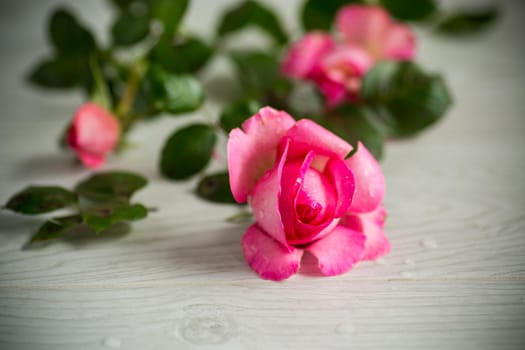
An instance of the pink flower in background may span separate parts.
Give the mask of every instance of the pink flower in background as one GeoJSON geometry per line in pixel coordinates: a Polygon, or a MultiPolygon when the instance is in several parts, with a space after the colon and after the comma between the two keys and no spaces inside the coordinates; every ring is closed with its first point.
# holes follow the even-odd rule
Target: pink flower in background
{"type": "Polygon", "coordinates": [[[353,148],[348,143],[312,121],[304,119],[297,122],[285,112],[266,107],[243,123],[242,127],[231,131],[228,142],[228,161],[230,184],[234,198],[240,203],[248,201],[253,210],[256,222],[247,229],[241,241],[246,261],[262,278],[276,280],[286,279],[298,271],[304,250],[317,257],[320,272],[326,275],[335,275],[347,272],[357,261],[374,259],[389,252],[390,245],[382,230],[386,213],[381,204],[385,186],[383,174],[378,163],[360,142],[357,151],[349,158],[345,158],[353,148]]]}
{"type": "Polygon", "coordinates": [[[335,25],[338,31],[342,34],[344,44],[361,47],[376,61],[381,60],[409,60],[413,59],[415,55],[416,41],[414,34],[409,27],[392,19],[386,10],[379,6],[359,5],[351,5],[343,7],[339,10],[336,16],[335,25]]]}
{"type": "Polygon", "coordinates": [[[361,5],[348,5],[338,11],[335,22],[335,26],[339,34],[333,38],[330,34],[317,31],[310,32],[292,46],[283,61],[281,69],[284,75],[296,78],[313,81],[318,87],[326,98],[327,105],[332,108],[346,101],[353,102],[358,102],[362,76],[377,62],[383,60],[411,60],[415,54],[415,37],[410,28],[400,23],[393,21],[385,10],[379,6],[361,5]]]}
{"type": "Polygon", "coordinates": [[[115,148],[118,142],[120,133],[120,128],[118,120],[110,113],[98,105],[93,103],[85,103],[77,109],[74,115],[72,123],[67,132],[67,143],[76,153],[78,157],[87,168],[95,168],[103,164],[107,155],[115,148]]]}

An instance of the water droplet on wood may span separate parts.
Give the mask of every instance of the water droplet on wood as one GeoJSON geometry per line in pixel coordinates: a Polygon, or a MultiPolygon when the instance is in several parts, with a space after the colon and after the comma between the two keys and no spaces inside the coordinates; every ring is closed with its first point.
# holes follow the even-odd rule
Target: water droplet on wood
{"type": "Polygon", "coordinates": [[[422,241],[421,240],[421,245],[425,248],[434,249],[438,247],[438,245],[436,241],[432,239],[426,239],[422,241]]]}
{"type": "Polygon", "coordinates": [[[337,325],[334,330],[336,334],[351,334],[355,333],[356,329],[353,323],[349,322],[342,322],[337,325]]]}
{"type": "Polygon", "coordinates": [[[105,339],[104,340],[103,345],[106,347],[114,349],[120,348],[121,346],[121,340],[118,338],[113,337],[109,337],[105,339]]]}
{"type": "Polygon", "coordinates": [[[415,263],[415,261],[411,259],[408,258],[404,260],[404,264],[409,265],[414,265],[415,263]]]}

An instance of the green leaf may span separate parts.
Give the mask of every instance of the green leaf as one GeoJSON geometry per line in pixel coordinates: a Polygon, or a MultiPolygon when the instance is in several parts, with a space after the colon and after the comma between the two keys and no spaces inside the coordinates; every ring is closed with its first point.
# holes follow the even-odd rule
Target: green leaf
{"type": "Polygon", "coordinates": [[[77,87],[81,85],[86,81],[87,71],[85,63],[74,58],[58,57],[41,61],[32,69],[27,78],[29,82],[37,86],[48,88],[65,89],[77,87]]]}
{"type": "Polygon", "coordinates": [[[150,19],[146,14],[138,15],[125,11],[127,12],[122,12],[113,24],[111,28],[112,41],[115,46],[128,46],[136,44],[145,38],[149,34],[150,28],[150,19]]]}
{"type": "Polygon", "coordinates": [[[141,204],[106,203],[104,203],[90,208],[82,213],[82,217],[85,224],[91,228],[97,233],[109,228],[115,224],[124,221],[132,221],[142,219],[146,217],[148,213],[148,209],[141,204]]]}
{"type": "Polygon", "coordinates": [[[75,194],[64,188],[56,186],[30,186],[11,197],[5,206],[5,208],[21,214],[37,214],[46,213],[74,205],[77,201],[75,194]]]}
{"type": "Polygon", "coordinates": [[[315,29],[328,30],[331,28],[337,12],[340,7],[353,3],[361,3],[364,1],[354,0],[306,0],[302,8],[301,15],[302,24],[305,31],[310,31],[315,29]]]}
{"type": "Polygon", "coordinates": [[[225,132],[229,133],[233,129],[241,126],[244,121],[256,113],[262,106],[255,100],[248,99],[246,100],[241,100],[231,103],[224,107],[221,113],[219,122],[221,127],[225,132]]]}
{"type": "Polygon", "coordinates": [[[159,41],[151,51],[151,59],[167,71],[175,74],[188,73],[194,73],[203,67],[211,57],[213,53],[213,49],[203,41],[196,37],[185,37],[175,41],[164,39],[159,40],[159,41]]]}
{"type": "Polygon", "coordinates": [[[259,100],[269,91],[271,91],[279,78],[279,63],[276,57],[265,52],[251,51],[246,52],[234,52],[231,56],[236,66],[238,77],[244,90],[245,96],[259,100]]]}
{"type": "Polygon", "coordinates": [[[380,4],[388,10],[392,16],[402,20],[409,21],[419,21],[424,20],[435,14],[437,10],[437,6],[435,0],[419,0],[415,1],[411,0],[380,0],[380,4]]]}
{"type": "Polygon", "coordinates": [[[455,35],[463,35],[476,33],[485,29],[496,21],[500,15],[500,9],[495,6],[489,8],[474,10],[466,10],[451,14],[446,17],[437,25],[436,29],[440,34],[455,35]]]}
{"type": "Polygon", "coordinates": [[[251,26],[257,27],[271,36],[276,43],[282,45],[288,41],[288,38],[283,28],[276,15],[268,8],[253,0],[247,0],[225,12],[218,26],[217,33],[219,37],[223,37],[229,34],[233,33],[251,26]]]}
{"type": "Polygon", "coordinates": [[[233,197],[230,189],[229,182],[229,176],[227,172],[220,173],[216,173],[205,177],[201,180],[197,186],[196,192],[197,196],[201,198],[212,202],[223,203],[237,203],[233,197]]]}
{"type": "Polygon", "coordinates": [[[155,108],[161,111],[173,114],[185,113],[197,109],[202,103],[204,99],[204,93],[201,84],[192,75],[173,75],[166,72],[158,66],[151,66],[148,74],[149,84],[151,84],[150,91],[153,95],[155,102],[155,108]]]}
{"type": "Polygon", "coordinates": [[[96,49],[96,44],[93,35],[84,27],[76,19],[71,12],[63,8],[59,8],[52,14],[49,25],[49,36],[52,43],[56,50],[62,55],[70,55],[81,56],[88,55],[96,49]]]}
{"type": "Polygon", "coordinates": [[[125,11],[129,9],[132,4],[136,2],[136,0],[110,0],[111,3],[116,7],[123,11],[125,11]]]}
{"type": "Polygon", "coordinates": [[[365,75],[361,90],[361,97],[375,109],[383,124],[389,131],[389,136],[410,136],[429,126],[441,118],[452,104],[452,99],[444,81],[440,75],[426,73],[413,62],[384,62],[376,65],[365,75]]]}
{"type": "Polygon", "coordinates": [[[180,180],[188,178],[194,175],[203,169],[209,162],[216,140],[216,135],[214,130],[211,126],[203,124],[192,124],[192,125],[181,128],[169,137],[163,148],[161,155],[160,168],[163,175],[171,179],[180,180]]]}
{"type": "Polygon", "coordinates": [[[127,202],[135,192],[146,186],[147,180],[143,177],[137,174],[126,172],[108,172],[104,173],[98,173],[77,184],[75,191],[78,195],[87,199],[97,202],[105,202],[122,201],[127,202]]]}
{"type": "Polygon", "coordinates": [[[343,105],[330,113],[323,121],[323,124],[330,130],[344,139],[355,147],[357,147],[358,141],[361,141],[374,156],[378,160],[382,157],[383,151],[384,136],[383,132],[374,118],[372,111],[365,108],[348,105],[343,105]]]}
{"type": "Polygon", "coordinates": [[[189,4],[189,0],[151,0],[152,16],[160,21],[163,25],[164,30],[162,35],[169,39],[173,38],[184,15],[186,11],[189,4]]]}
{"type": "Polygon", "coordinates": [[[72,228],[81,224],[82,222],[82,217],[78,215],[69,216],[53,218],[49,220],[42,224],[36,233],[32,236],[30,241],[31,243],[35,242],[46,241],[58,238],[65,234],[72,228]]]}

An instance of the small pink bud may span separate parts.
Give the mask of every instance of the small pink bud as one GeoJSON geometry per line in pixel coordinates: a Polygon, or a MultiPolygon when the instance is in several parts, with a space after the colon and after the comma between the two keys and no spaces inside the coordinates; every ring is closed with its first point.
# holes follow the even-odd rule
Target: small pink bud
{"type": "Polygon", "coordinates": [[[120,126],[116,117],[97,104],[89,102],[80,106],[75,113],[70,127],[67,133],[67,142],[70,148],[74,150],[78,157],[87,168],[96,168],[102,165],[105,161],[106,156],[115,148],[118,142],[120,134],[120,126]]]}

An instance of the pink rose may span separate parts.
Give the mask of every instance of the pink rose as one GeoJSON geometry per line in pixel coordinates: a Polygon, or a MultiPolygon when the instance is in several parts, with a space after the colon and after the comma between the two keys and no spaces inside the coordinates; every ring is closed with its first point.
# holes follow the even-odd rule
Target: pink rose
{"type": "Polygon", "coordinates": [[[342,34],[345,44],[358,46],[366,50],[369,55],[376,61],[383,60],[410,60],[414,58],[415,54],[416,39],[409,27],[399,22],[395,22],[381,6],[355,4],[342,7],[338,12],[336,16],[335,25],[338,31],[342,34]]]}
{"type": "Polygon", "coordinates": [[[343,6],[337,13],[335,25],[340,35],[333,37],[329,34],[318,31],[310,32],[292,46],[284,58],[281,69],[284,75],[314,82],[324,95],[328,106],[333,108],[345,101],[358,102],[361,83],[361,79],[374,64],[381,60],[411,60],[415,54],[415,37],[409,27],[392,20],[387,12],[379,6],[359,5],[354,5],[343,6]]]}
{"type": "Polygon", "coordinates": [[[86,167],[95,168],[103,164],[107,155],[115,148],[118,142],[120,131],[119,121],[110,113],[98,105],[93,103],[85,103],[77,109],[74,115],[72,123],[67,132],[67,142],[70,148],[74,150],[79,158],[86,167]]]}
{"type": "Polygon", "coordinates": [[[297,122],[285,112],[266,107],[243,123],[242,130],[238,128],[231,131],[228,142],[228,163],[231,189],[234,197],[240,203],[248,201],[252,208],[256,221],[245,233],[241,241],[246,261],[262,278],[276,280],[286,279],[298,271],[302,255],[305,250],[317,257],[320,272],[326,275],[336,275],[346,272],[358,261],[376,258],[389,252],[389,243],[383,232],[383,225],[386,212],[381,205],[385,187],[383,174],[378,163],[363,145],[359,143],[358,150],[349,158],[345,158],[353,148],[348,143],[312,121],[304,119],[297,122]]]}

